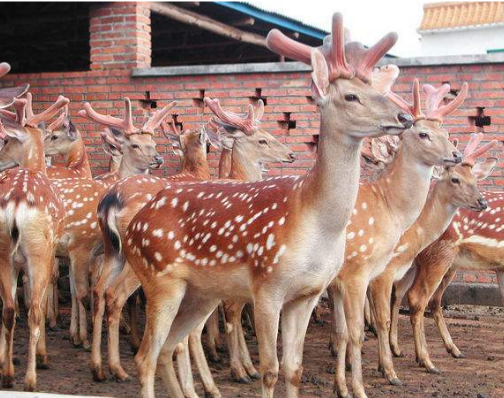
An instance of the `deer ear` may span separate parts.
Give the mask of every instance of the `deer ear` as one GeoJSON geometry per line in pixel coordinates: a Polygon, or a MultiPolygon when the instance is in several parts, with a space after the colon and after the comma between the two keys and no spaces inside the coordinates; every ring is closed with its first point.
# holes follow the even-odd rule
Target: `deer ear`
{"type": "Polygon", "coordinates": [[[63,122],[63,126],[68,136],[71,141],[75,141],[78,137],[77,132],[77,130],[75,126],[72,122],[70,118],[70,117],[67,116],[63,122]]]}
{"type": "Polygon", "coordinates": [[[443,177],[445,170],[446,169],[442,166],[434,166],[432,175],[432,179],[437,180],[441,180],[443,177]]]}
{"type": "Polygon", "coordinates": [[[484,160],[485,161],[478,162],[473,166],[472,171],[473,175],[479,180],[485,179],[486,178],[490,175],[498,160],[499,159],[491,157],[484,160]]]}
{"type": "Polygon", "coordinates": [[[459,141],[458,138],[454,138],[452,141],[453,146],[456,148],[458,148],[459,141]]]}
{"type": "Polygon", "coordinates": [[[329,90],[329,73],[327,63],[323,54],[317,49],[313,49],[311,55],[311,62],[313,70],[312,75],[312,93],[314,100],[318,103],[324,102],[329,90]]]}
{"type": "Polygon", "coordinates": [[[108,131],[104,131],[100,133],[102,140],[102,145],[104,152],[113,157],[118,156],[122,154],[122,147],[119,142],[116,141],[112,134],[108,131]]]}

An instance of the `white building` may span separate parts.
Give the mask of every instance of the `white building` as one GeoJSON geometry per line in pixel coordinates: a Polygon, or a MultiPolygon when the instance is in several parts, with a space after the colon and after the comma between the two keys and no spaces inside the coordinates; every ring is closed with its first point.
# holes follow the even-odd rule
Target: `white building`
{"type": "Polygon", "coordinates": [[[421,35],[422,55],[427,56],[434,56],[480,54],[504,52],[504,2],[487,2],[452,2],[432,3],[424,5],[424,13],[422,22],[418,31],[421,35]]]}

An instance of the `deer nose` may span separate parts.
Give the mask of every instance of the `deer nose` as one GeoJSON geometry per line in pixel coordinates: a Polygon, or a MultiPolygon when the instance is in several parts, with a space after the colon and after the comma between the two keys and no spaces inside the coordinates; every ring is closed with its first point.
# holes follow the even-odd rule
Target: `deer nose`
{"type": "Polygon", "coordinates": [[[413,118],[410,114],[402,112],[400,113],[399,113],[397,117],[400,123],[407,129],[411,128],[413,124],[413,118]]]}
{"type": "Polygon", "coordinates": [[[462,162],[462,154],[457,150],[452,152],[453,158],[455,163],[457,164],[462,162]]]}
{"type": "Polygon", "coordinates": [[[164,160],[163,159],[160,155],[156,155],[155,158],[156,163],[159,165],[163,164],[164,160]]]}
{"type": "Polygon", "coordinates": [[[488,204],[487,200],[483,198],[479,198],[477,201],[478,204],[481,209],[482,210],[483,210],[487,209],[488,205],[488,204]]]}
{"type": "Polygon", "coordinates": [[[289,157],[292,162],[296,159],[296,156],[295,155],[292,151],[290,154],[289,152],[289,157]]]}

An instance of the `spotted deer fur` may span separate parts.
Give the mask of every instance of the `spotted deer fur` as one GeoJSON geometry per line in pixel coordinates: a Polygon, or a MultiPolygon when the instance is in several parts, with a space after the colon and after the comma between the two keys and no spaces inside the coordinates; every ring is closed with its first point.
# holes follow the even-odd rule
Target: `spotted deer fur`
{"type": "MultiPolygon", "coordinates": [[[[136,360],[144,398],[154,398],[154,376],[159,359],[159,369],[171,397],[182,397],[173,368],[172,355],[176,345],[209,315],[220,300],[253,301],[260,355],[263,397],[272,397],[278,374],[276,343],[280,311],[282,311],[282,330],[287,397],[297,397],[300,382],[303,342],[310,315],[320,295],[341,267],[344,253],[344,232],[356,199],[359,175],[359,155],[361,139],[368,135],[396,134],[411,126],[411,117],[406,116],[379,91],[368,84],[372,79],[371,66],[395,43],[395,36],[388,36],[369,51],[356,44],[349,50],[351,62],[345,60],[342,18],[337,13],[334,17],[332,43],[322,52],[292,41],[276,31],[268,35],[269,46],[277,52],[313,64],[313,92],[321,111],[321,126],[318,155],[315,167],[304,177],[269,178],[258,182],[202,182],[174,184],[158,193],[131,221],[123,242],[125,257],[139,278],[147,300],[146,330],[136,360]]],[[[253,130],[255,126],[246,122],[244,128],[253,130]]]]}
{"type": "Polygon", "coordinates": [[[64,208],[58,192],[50,182],[47,176],[43,147],[43,132],[39,125],[47,121],[58,113],[60,109],[68,103],[68,99],[61,97],[46,110],[37,115],[31,110],[31,97],[28,93],[29,99],[15,100],[16,116],[15,121],[2,117],[0,124],[0,138],[7,142],[0,151],[0,170],[5,170],[0,177],[0,293],[3,305],[2,322],[2,388],[12,388],[14,381],[13,351],[15,320],[15,296],[18,276],[21,269],[26,274],[30,293],[28,315],[28,323],[30,331],[27,369],[25,379],[25,390],[35,391],[37,382],[36,363],[40,367],[47,367],[47,355],[45,341],[45,310],[46,290],[51,278],[55,248],[62,232],[62,220],[64,216],[64,208]]]}
{"type": "MultiPolygon", "coordinates": [[[[413,223],[420,213],[427,199],[433,167],[443,165],[454,165],[462,160],[461,154],[448,139],[448,133],[441,126],[436,112],[443,97],[435,105],[432,99],[433,94],[429,94],[427,100],[428,106],[426,114],[421,111],[419,83],[415,80],[413,86],[413,105],[404,105],[392,94],[394,102],[399,103],[403,109],[410,111],[415,120],[413,128],[403,133],[398,152],[393,162],[377,181],[360,184],[357,200],[347,227],[345,261],[339,273],[330,284],[328,291],[330,296],[332,312],[332,342],[333,352],[338,352],[335,380],[336,388],[340,397],[348,397],[348,391],[345,378],[345,355],[348,348],[351,359],[353,395],[360,398],[366,397],[362,376],[361,351],[364,335],[364,310],[367,290],[370,282],[382,273],[393,255],[394,249],[401,236],[413,223]],[[414,189],[415,195],[410,195],[414,189]]],[[[459,96],[454,102],[459,106],[467,91],[466,84],[459,96]]],[[[445,109],[451,112],[455,109],[454,104],[448,104],[445,109]]],[[[444,86],[435,93],[449,91],[449,87],[444,86]]]]}
{"type": "MultiPolygon", "coordinates": [[[[485,178],[490,172],[498,159],[492,158],[483,163],[476,164],[469,158],[473,155],[469,152],[475,141],[481,140],[483,134],[478,135],[474,134],[464,154],[463,162],[455,167],[444,170],[440,180],[431,187],[426,203],[420,215],[411,227],[404,233],[396,247],[391,259],[384,272],[372,281],[370,285],[370,290],[379,342],[379,365],[382,372],[392,384],[402,384],[395,374],[389,340],[390,310],[390,300],[393,284],[404,276],[409,269],[416,255],[437,239],[447,228],[460,207],[475,211],[483,211],[488,205],[478,189],[477,184],[478,179],[485,178]]],[[[477,156],[483,156],[481,149],[488,150],[497,142],[491,143],[493,144],[482,147],[477,156]]]]}

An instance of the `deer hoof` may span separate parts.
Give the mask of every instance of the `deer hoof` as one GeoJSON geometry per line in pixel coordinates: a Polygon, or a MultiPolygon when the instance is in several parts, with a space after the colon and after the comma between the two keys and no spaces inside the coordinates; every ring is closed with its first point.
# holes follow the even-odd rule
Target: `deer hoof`
{"type": "Polygon", "coordinates": [[[399,387],[404,385],[404,383],[398,378],[397,377],[390,379],[389,382],[391,385],[399,387]]]}
{"type": "Polygon", "coordinates": [[[428,373],[436,375],[438,375],[442,373],[441,370],[435,367],[431,368],[428,368],[426,369],[428,373]]]}
{"type": "Polygon", "coordinates": [[[251,374],[249,374],[250,378],[254,380],[258,380],[261,379],[261,376],[259,372],[256,371],[251,374]]]}
{"type": "Polygon", "coordinates": [[[93,381],[98,382],[102,382],[106,380],[106,377],[104,372],[103,369],[99,368],[97,369],[92,369],[92,375],[93,381]]]}

